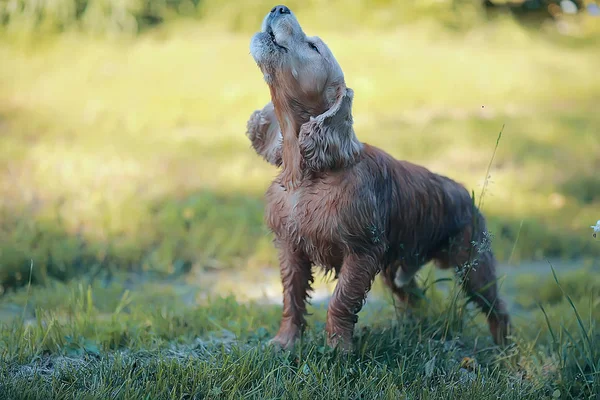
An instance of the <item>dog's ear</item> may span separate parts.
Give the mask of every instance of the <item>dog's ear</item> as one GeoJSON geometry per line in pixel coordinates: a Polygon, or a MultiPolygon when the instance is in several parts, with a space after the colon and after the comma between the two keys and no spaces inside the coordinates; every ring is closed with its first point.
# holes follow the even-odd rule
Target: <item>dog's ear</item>
{"type": "Polygon", "coordinates": [[[270,101],[262,110],[258,110],[253,113],[247,123],[247,127],[246,134],[250,140],[251,144],[255,151],[271,164],[279,167],[282,163],[282,136],[279,124],[275,114],[273,105],[270,101]]]}
{"type": "Polygon", "coordinates": [[[301,126],[299,134],[299,144],[305,168],[317,172],[322,172],[328,170],[333,170],[347,167],[355,162],[362,148],[362,144],[356,138],[353,128],[352,110],[353,90],[341,84],[336,90],[335,100],[331,108],[301,126]]]}

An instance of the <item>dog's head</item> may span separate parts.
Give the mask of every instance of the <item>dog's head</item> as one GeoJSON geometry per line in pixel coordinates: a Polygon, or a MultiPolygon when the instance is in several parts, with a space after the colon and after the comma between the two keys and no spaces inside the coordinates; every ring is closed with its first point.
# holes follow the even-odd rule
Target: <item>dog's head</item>
{"type": "Polygon", "coordinates": [[[304,173],[308,171],[319,172],[346,167],[355,162],[362,146],[355,136],[352,126],[352,109],[353,91],[346,87],[343,71],[329,48],[320,38],[306,36],[294,14],[285,6],[276,6],[271,9],[264,19],[261,31],[253,36],[250,47],[252,55],[262,72],[271,92],[271,97],[275,113],[281,129],[283,145],[281,155],[284,172],[281,179],[290,187],[294,187],[304,173]]]}
{"type": "Polygon", "coordinates": [[[297,125],[301,124],[331,108],[344,95],[346,90],[343,71],[327,45],[319,37],[310,37],[305,34],[293,12],[286,6],[280,5],[272,8],[263,21],[261,30],[252,37],[250,48],[252,56],[260,68],[269,87],[276,107],[288,107],[294,115],[297,125]]]}

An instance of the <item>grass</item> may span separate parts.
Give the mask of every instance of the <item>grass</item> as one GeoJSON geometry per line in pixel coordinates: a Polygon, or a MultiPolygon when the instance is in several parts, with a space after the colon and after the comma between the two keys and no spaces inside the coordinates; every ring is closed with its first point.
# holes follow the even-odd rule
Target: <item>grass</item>
{"type": "MultiPolygon", "coordinates": [[[[266,342],[277,332],[281,306],[254,302],[239,302],[232,296],[212,295],[205,299],[185,295],[184,281],[142,281],[138,275],[129,285],[123,275],[109,284],[103,279],[65,283],[54,282],[49,288],[38,287],[5,296],[3,303],[26,311],[0,322],[0,397],[5,398],[269,398],[464,398],[593,398],[599,389],[597,333],[598,308],[597,295],[570,298],[586,285],[584,276],[576,286],[566,286],[563,300],[543,302],[541,310],[513,313],[516,329],[513,346],[502,351],[493,346],[481,315],[465,303],[452,283],[443,288],[434,270],[427,270],[421,275],[428,299],[410,313],[396,313],[389,296],[379,281],[360,316],[355,338],[356,352],[350,355],[342,355],[326,347],[322,335],[325,318],[324,304],[318,301],[311,307],[310,328],[298,347],[291,352],[274,352],[266,342]]],[[[197,292],[206,292],[199,284],[197,292]]]]}
{"type": "MultiPolygon", "coordinates": [[[[269,100],[267,89],[248,52],[248,35],[223,31],[208,22],[202,25],[180,22],[132,38],[102,39],[70,33],[29,42],[5,40],[0,47],[0,182],[2,226],[0,233],[0,280],[5,288],[26,284],[31,259],[35,264],[33,282],[46,282],[50,277],[65,279],[101,268],[154,271],[172,275],[194,268],[253,268],[276,264],[276,258],[262,220],[264,190],[277,171],[252,152],[244,133],[247,117],[269,100]]],[[[358,138],[380,147],[397,157],[417,162],[465,183],[469,190],[479,190],[499,128],[505,124],[504,135],[493,165],[484,210],[495,238],[495,249],[501,261],[515,263],[529,259],[598,257],[600,250],[589,234],[590,221],[596,221],[600,198],[597,172],[600,147],[596,130],[600,120],[595,111],[600,85],[594,71],[600,57],[582,38],[577,46],[548,41],[551,35],[535,34],[509,21],[500,21],[461,35],[425,24],[383,32],[366,30],[353,34],[319,30],[343,65],[348,83],[356,92],[354,115],[358,138]],[[378,63],[363,63],[364,59],[377,59],[378,63]]],[[[315,32],[319,24],[306,19],[306,31],[315,32]]]]}

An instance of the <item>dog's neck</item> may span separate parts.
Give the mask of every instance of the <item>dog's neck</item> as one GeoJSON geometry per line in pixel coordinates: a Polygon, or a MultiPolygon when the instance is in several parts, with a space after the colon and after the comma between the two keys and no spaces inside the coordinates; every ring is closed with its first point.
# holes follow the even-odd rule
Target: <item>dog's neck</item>
{"type": "Polygon", "coordinates": [[[270,85],[271,96],[274,107],[275,113],[279,122],[283,140],[282,147],[282,184],[289,190],[296,188],[301,182],[304,176],[304,170],[302,157],[300,150],[298,138],[301,126],[305,123],[309,121],[311,116],[318,115],[326,110],[326,105],[309,107],[302,104],[315,104],[315,99],[311,99],[305,103],[297,98],[288,94],[285,90],[278,90],[270,85]]]}
{"type": "Polygon", "coordinates": [[[357,138],[352,127],[352,117],[350,112],[353,95],[353,91],[345,86],[337,88],[335,95],[330,95],[331,99],[321,98],[308,99],[304,93],[300,92],[301,98],[291,95],[284,90],[271,87],[271,96],[275,113],[279,122],[282,135],[282,149],[281,154],[282,164],[281,183],[286,189],[291,190],[299,186],[303,180],[315,174],[322,174],[331,171],[350,167],[360,160],[360,156],[363,146],[357,138]]]}

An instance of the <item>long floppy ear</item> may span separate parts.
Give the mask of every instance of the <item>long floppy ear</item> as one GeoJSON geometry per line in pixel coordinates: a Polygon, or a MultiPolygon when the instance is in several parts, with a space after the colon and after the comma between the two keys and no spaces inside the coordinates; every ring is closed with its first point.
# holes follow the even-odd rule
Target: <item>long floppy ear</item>
{"type": "Polygon", "coordinates": [[[270,101],[262,110],[258,110],[253,113],[247,123],[247,129],[246,134],[250,140],[253,148],[260,155],[269,163],[279,167],[282,163],[282,136],[279,124],[275,114],[273,105],[270,101]]]}
{"type": "Polygon", "coordinates": [[[352,108],[353,90],[342,85],[338,89],[335,102],[330,109],[302,125],[299,134],[299,144],[305,168],[315,172],[319,172],[344,168],[356,162],[363,145],[358,140],[353,129],[352,108]]]}

